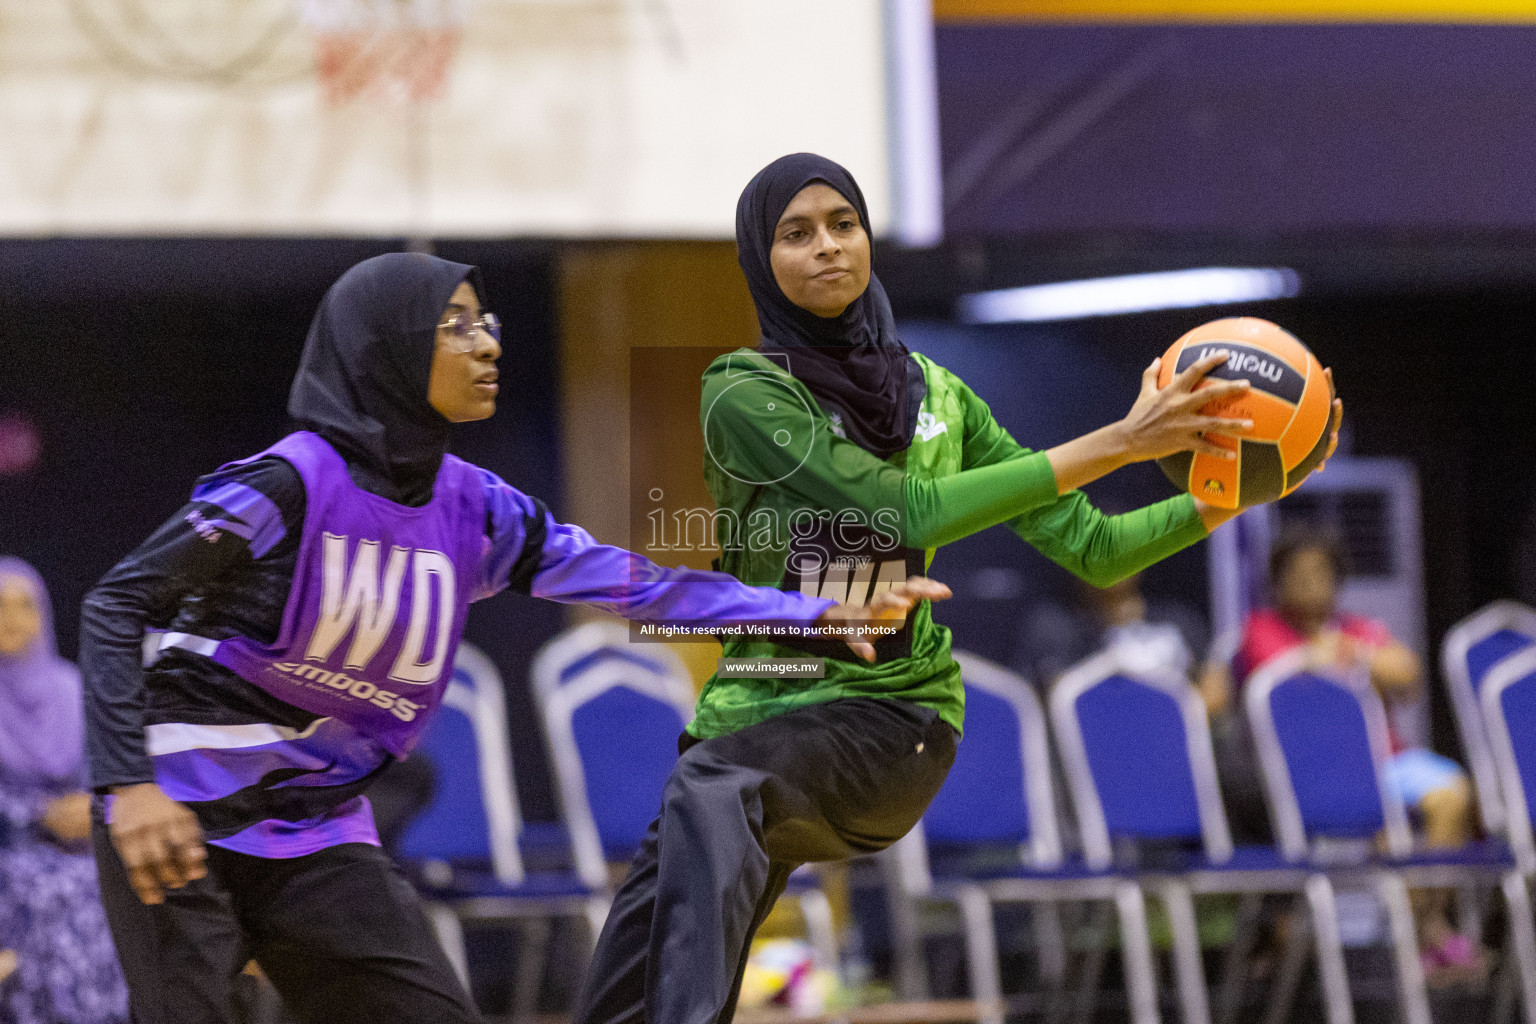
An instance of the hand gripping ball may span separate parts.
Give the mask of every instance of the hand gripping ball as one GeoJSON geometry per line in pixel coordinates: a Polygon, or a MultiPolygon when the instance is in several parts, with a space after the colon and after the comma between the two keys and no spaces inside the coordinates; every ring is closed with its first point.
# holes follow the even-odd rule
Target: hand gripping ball
{"type": "Polygon", "coordinates": [[[1226,351],[1228,360],[1211,371],[1196,391],[1217,379],[1250,381],[1248,394],[1207,404],[1201,414],[1253,420],[1254,428],[1240,438],[1218,435],[1209,437],[1217,445],[1239,453],[1236,461],[1185,451],[1157,460],[1174,485],[1217,507],[1231,510],[1271,501],[1293,492],[1322,461],[1326,453],[1334,390],[1320,362],[1302,342],[1275,324],[1259,318],[1241,317],[1213,321],[1191,330],[1172,345],[1163,356],[1157,386],[1166,388],[1173,376],[1206,355],[1226,351]]]}

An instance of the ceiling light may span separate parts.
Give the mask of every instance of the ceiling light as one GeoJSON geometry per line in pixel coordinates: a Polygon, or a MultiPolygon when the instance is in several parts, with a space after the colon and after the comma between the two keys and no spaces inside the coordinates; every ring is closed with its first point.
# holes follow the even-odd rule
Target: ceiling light
{"type": "Polygon", "coordinates": [[[1299,275],[1290,268],[1236,268],[1216,267],[1060,282],[962,295],[959,305],[960,320],[974,324],[1051,321],[1287,298],[1299,294],[1299,275]]]}

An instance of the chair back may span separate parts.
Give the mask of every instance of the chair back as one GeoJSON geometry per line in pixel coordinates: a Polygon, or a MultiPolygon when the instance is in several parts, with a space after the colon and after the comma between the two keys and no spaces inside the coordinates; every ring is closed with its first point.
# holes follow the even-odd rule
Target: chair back
{"type": "Polygon", "coordinates": [[[1050,696],[1051,716],[1078,820],[1085,858],[1093,868],[1111,866],[1115,840],[1195,839],[1201,842],[1208,858],[1219,863],[1230,859],[1233,852],[1230,830],[1221,801],[1205,707],[1188,680],[1161,667],[1140,663],[1125,649],[1113,648],[1075,666],[1060,678],[1050,696]]]}
{"type": "Polygon", "coordinates": [[[965,732],[946,780],[924,815],[923,824],[928,842],[952,846],[1017,843],[1024,863],[1041,868],[1057,867],[1063,858],[1050,772],[1050,757],[1045,716],[1036,693],[1021,676],[969,652],[954,651],[965,685],[965,732]]]}
{"type": "Polygon", "coordinates": [[[1482,682],[1479,695],[1491,753],[1503,795],[1508,838],[1520,868],[1528,874],[1536,870],[1536,843],[1533,839],[1531,798],[1536,794],[1536,647],[1528,647],[1501,660],[1488,671],[1482,682]]]}
{"type": "Polygon", "coordinates": [[[1491,669],[1512,654],[1536,645],[1536,609],[1511,601],[1496,601],[1453,626],[1446,634],[1441,651],[1442,667],[1463,746],[1474,781],[1484,825],[1488,831],[1498,833],[1505,830],[1505,816],[1500,785],[1485,725],[1479,692],[1491,669]]]}
{"type": "Polygon", "coordinates": [[[490,863],[499,882],[514,886],[525,879],[517,842],[521,823],[510,756],[503,681],[490,658],[470,644],[461,644],[455,658],[454,671],[441,703],[415,749],[430,758],[434,769],[434,791],[429,805],[405,828],[400,841],[400,854],[408,859],[490,863]]]}
{"type": "Polygon", "coordinates": [[[1405,809],[1399,795],[1386,784],[1384,766],[1391,750],[1386,710],[1363,669],[1320,668],[1309,665],[1307,651],[1298,649],[1279,656],[1257,669],[1245,685],[1245,707],[1254,738],[1278,844],[1287,860],[1305,860],[1317,840],[1364,840],[1383,830],[1390,854],[1404,857],[1411,852],[1412,842],[1405,809]]]}
{"type": "Polygon", "coordinates": [[[659,809],[663,788],[677,758],[677,738],[693,714],[694,692],[689,676],[676,655],[664,645],[629,643],[627,627],[613,622],[594,622],[573,628],[551,640],[534,660],[533,678],[577,870],[584,883],[597,889],[607,888],[607,858],[626,859],[638,848],[659,809]]]}

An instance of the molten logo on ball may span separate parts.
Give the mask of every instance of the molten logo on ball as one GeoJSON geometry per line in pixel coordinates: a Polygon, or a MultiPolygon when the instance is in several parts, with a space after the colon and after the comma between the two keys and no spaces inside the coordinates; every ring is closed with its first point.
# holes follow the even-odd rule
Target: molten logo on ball
{"type": "Polygon", "coordinates": [[[1218,436],[1215,442],[1238,453],[1235,461],[1187,451],[1158,460],[1162,469],[1177,486],[1220,508],[1236,509],[1277,499],[1294,490],[1322,460],[1326,452],[1333,393],[1323,367],[1304,344],[1275,324],[1256,318],[1241,317],[1210,322],[1184,335],[1164,355],[1158,378],[1158,387],[1166,387],[1174,376],[1207,355],[1225,353],[1227,361],[1208,372],[1208,380],[1248,380],[1252,388],[1244,395],[1208,403],[1199,410],[1203,415],[1250,420],[1254,427],[1237,437],[1218,436]]]}
{"type": "Polygon", "coordinates": [[[1229,376],[1256,375],[1264,378],[1271,383],[1279,383],[1285,370],[1290,368],[1265,358],[1251,350],[1238,346],[1203,346],[1195,353],[1195,359],[1200,359],[1213,354],[1227,354],[1229,358],[1221,368],[1229,376]]]}

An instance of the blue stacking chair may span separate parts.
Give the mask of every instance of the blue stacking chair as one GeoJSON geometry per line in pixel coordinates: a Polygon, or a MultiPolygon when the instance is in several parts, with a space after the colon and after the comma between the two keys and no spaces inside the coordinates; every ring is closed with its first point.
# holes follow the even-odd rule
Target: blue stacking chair
{"type": "MultiPolygon", "coordinates": [[[[677,656],[663,644],[629,642],[626,626],[612,622],[593,622],[570,629],[548,643],[534,661],[533,676],[578,874],[586,884],[612,902],[609,861],[627,861],[636,853],[659,809],[665,784],[677,759],[677,739],[693,714],[694,692],[690,678],[677,656]]],[[[827,969],[837,969],[838,955],[830,905],[811,872],[803,870],[792,875],[786,895],[798,901],[816,957],[827,969]]]]}
{"type": "Polygon", "coordinates": [[[1305,650],[1278,657],[1255,672],[1246,685],[1246,709],[1261,766],[1277,841],[1286,859],[1316,867],[1315,884],[1325,900],[1332,900],[1332,879],[1347,877],[1371,883],[1386,910],[1403,1011],[1409,1024],[1428,1024],[1430,1016],[1407,885],[1456,886],[1482,877],[1495,882],[1514,865],[1503,843],[1471,844],[1460,850],[1415,851],[1406,808],[1385,780],[1384,765],[1390,753],[1387,713],[1363,668],[1348,670],[1310,666],[1305,650]],[[1387,849],[1384,857],[1374,852],[1378,835],[1387,849]]]}
{"type": "Polygon", "coordinates": [[[519,844],[522,828],[510,758],[502,677],[488,657],[469,644],[461,644],[443,701],[416,748],[431,759],[434,769],[434,798],[402,834],[398,854],[414,872],[426,902],[427,914],[452,963],[468,985],[463,929],[464,922],[527,922],[542,926],[527,930],[530,941],[520,962],[517,989],[520,1009],[527,1012],[536,998],[549,919],[578,917],[599,928],[604,904],[574,871],[526,872],[519,844]]]}
{"type": "Polygon", "coordinates": [[[1430,1024],[1428,1003],[1407,887],[1401,875],[1378,862],[1370,848],[1381,833],[1392,862],[1401,862],[1412,855],[1412,840],[1406,810],[1385,783],[1382,767],[1389,754],[1388,722],[1384,705],[1361,673],[1310,668],[1305,650],[1277,657],[1254,673],[1245,684],[1245,708],[1260,763],[1276,840],[1285,859],[1322,868],[1312,878],[1318,914],[1333,916],[1334,879],[1346,872],[1371,883],[1387,912],[1403,1010],[1408,1024],[1430,1024]]]}
{"type": "Polygon", "coordinates": [[[1509,655],[1536,645],[1536,610],[1512,601],[1497,601],[1485,607],[1453,626],[1446,634],[1442,647],[1442,667],[1466,758],[1474,782],[1484,827],[1490,834],[1501,835],[1506,831],[1503,800],[1478,694],[1490,670],[1509,655]]]}
{"type": "Polygon", "coordinates": [[[1533,838],[1531,800],[1536,793],[1536,647],[1528,647],[1499,661],[1485,675],[1479,693],[1485,729],[1504,800],[1507,833],[1515,856],[1515,867],[1503,875],[1502,886],[1509,910],[1512,947],[1520,975],[1525,1024],[1536,1024],[1536,933],[1527,881],[1536,871],[1536,842],[1533,838]]]}
{"type": "MultiPolygon", "coordinates": [[[[1205,706],[1186,678],[1153,665],[1141,664],[1133,649],[1115,648],[1090,658],[1063,675],[1050,695],[1051,715],[1077,817],[1085,859],[1090,867],[1121,871],[1161,898],[1168,912],[1178,996],[1185,1024],[1208,1024],[1211,1016],[1192,897],[1198,893],[1305,893],[1312,911],[1312,930],[1323,983],[1325,1008],[1330,1024],[1349,1024],[1353,1019],[1345,975],[1342,945],[1330,896],[1304,871],[1268,847],[1235,848],[1221,800],[1205,706]],[[1155,857],[1146,857],[1150,844],[1157,847],[1155,857]]],[[[1228,994],[1223,1010],[1235,1013],[1240,967],[1236,948],[1228,960],[1228,994]]]]}
{"type": "Polygon", "coordinates": [[[1065,957],[1056,903],[1105,899],[1115,904],[1121,924],[1126,982],[1136,1024],[1157,1021],[1154,973],[1142,894],[1134,882],[1064,856],[1052,783],[1046,720],[1035,692],[1021,677],[976,655],[955,650],[965,687],[965,734],[948,777],[919,824],[891,850],[906,908],[895,917],[906,922],[901,940],[903,957],[920,965],[920,938],[914,902],[937,901],[955,904],[963,919],[972,997],[984,1008],[983,1022],[1002,1021],[1003,1005],[993,914],[996,903],[1032,903],[1043,976],[1053,988],[1059,988],[1065,976],[1065,957]],[[989,856],[1003,850],[1010,851],[1006,859],[989,856]]]}

